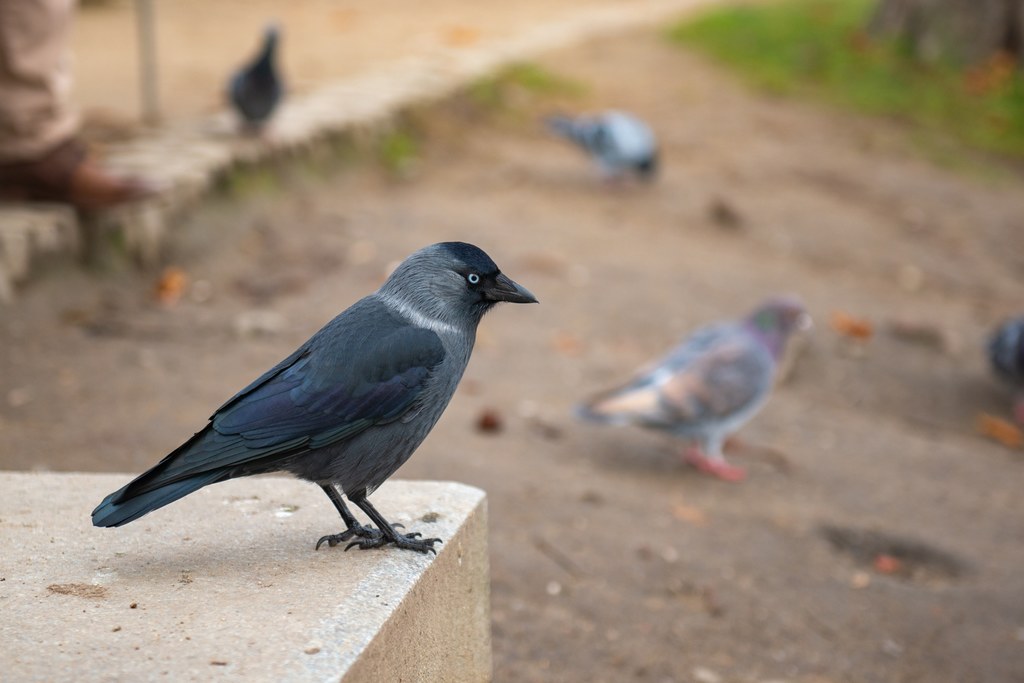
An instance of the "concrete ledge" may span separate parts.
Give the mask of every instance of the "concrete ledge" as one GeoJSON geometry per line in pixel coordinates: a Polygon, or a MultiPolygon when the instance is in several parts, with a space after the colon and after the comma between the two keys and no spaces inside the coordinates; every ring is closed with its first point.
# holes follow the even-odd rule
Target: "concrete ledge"
{"type": "Polygon", "coordinates": [[[389,481],[371,499],[388,519],[444,541],[436,557],[395,549],[342,552],[341,547],[312,549],[318,537],[341,530],[341,522],[329,501],[316,486],[290,478],[266,477],[242,479],[211,486],[121,529],[93,529],[89,514],[103,496],[127,482],[128,475],[0,473],[0,527],[4,551],[0,564],[0,632],[4,645],[0,660],[5,680],[217,680],[222,679],[312,681],[489,680],[491,673],[486,495],[481,491],[458,483],[389,481]]]}

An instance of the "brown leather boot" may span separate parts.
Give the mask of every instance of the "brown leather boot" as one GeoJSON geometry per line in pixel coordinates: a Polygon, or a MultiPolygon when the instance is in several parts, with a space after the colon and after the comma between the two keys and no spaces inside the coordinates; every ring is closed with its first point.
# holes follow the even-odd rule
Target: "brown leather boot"
{"type": "Polygon", "coordinates": [[[28,161],[0,164],[0,200],[45,201],[68,203],[83,211],[94,211],[141,199],[157,192],[156,186],[137,178],[128,177],[124,178],[116,177],[101,169],[89,157],[84,144],[74,138],[61,144],[40,158],[28,161]]]}

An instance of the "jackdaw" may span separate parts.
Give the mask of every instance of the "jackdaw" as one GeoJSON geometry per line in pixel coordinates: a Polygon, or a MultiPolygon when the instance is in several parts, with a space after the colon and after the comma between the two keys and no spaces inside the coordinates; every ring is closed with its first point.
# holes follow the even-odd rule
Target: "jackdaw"
{"type": "Polygon", "coordinates": [[[315,547],[354,540],[345,547],[373,548],[389,544],[426,553],[439,538],[418,539],[419,533],[399,534],[366,498],[406,461],[432,429],[451,398],[469,361],[479,320],[498,302],[535,303],[535,296],[502,273],[488,255],[474,245],[448,241],[423,248],[401,263],[378,291],[358,301],[327,324],[299,348],[221,406],[200,431],[149,470],[103,500],[91,515],[94,526],[121,526],[212,483],[259,473],[285,471],[320,485],[347,524],[343,532],[321,537],[315,547]],[[364,511],[377,527],[360,525],[343,502],[342,494],[364,511]]]}
{"type": "Polygon", "coordinates": [[[726,437],[736,431],[762,407],[770,393],[779,359],[792,332],[810,327],[811,319],[796,299],[779,297],[764,302],[745,318],[738,321],[713,324],[699,329],[659,360],[643,368],[625,384],[604,393],[578,407],[578,415],[587,420],[608,424],[633,424],[668,432],[693,444],[685,453],[685,461],[706,473],[728,481],[744,479],[744,470],[726,463],[722,450],[726,437]]]}
{"type": "Polygon", "coordinates": [[[596,161],[603,176],[609,179],[618,178],[630,171],[635,172],[641,180],[652,180],[658,169],[658,152],[654,134],[646,123],[632,115],[618,111],[613,110],[594,115],[572,117],[561,115],[553,115],[546,118],[545,123],[552,132],[578,145],[596,161]]]}
{"type": "Polygon", "coordinates": [[[284,86],[276,66],[276,57],[280,31],[276,24],[269,24],[265,30],[262,46],[259,52],[251,62],[239,68],[231,77],[228,84],[228,95],[230,102],[242,120],[244,131],[259,133],[272,116],[284,94],[284,86]]]}

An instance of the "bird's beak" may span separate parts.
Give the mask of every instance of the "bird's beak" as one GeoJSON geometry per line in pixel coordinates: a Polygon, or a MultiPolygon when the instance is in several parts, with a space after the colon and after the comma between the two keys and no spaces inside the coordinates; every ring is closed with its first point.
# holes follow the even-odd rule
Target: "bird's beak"
{"type": "Polygon", "coordinates": [[[495,280],[493,285],[484,290],[483,294],[486,300],[516,303],[538,303],[537,299],[526,289],[519,285],[503,274],[499,273],[495,280]]]}

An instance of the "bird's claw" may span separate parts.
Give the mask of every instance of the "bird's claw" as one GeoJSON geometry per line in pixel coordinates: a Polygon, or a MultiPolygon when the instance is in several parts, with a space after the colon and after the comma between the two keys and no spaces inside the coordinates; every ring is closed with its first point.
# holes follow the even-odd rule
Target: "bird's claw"
{"type": "Polygon", "coordinates": [[[384,537],[382,532],[370,526],[356,525],[347,529],[340,533],[321,537],[316,543],[315,550],[317,550],[326,542],[330,547],[334,547],[355,537],[365,540],[370,540],[384,537]]]}
{"type": "Polygon", "coordinates": [[[444,543],[440,538],[426,538],[420,539],[421,534],[417,531],[406,535],[396,533],[394,540],[383,535],[372,538],[364,538],[351,542],[345,547],[346,551],[353,547],[357,547],[362,550],[382,547],[388,545],[393,545],[398,548],[413,550],[424,553],[431,552],[436,555],[436,551],[433,547],[433,543],[444,543]]]}

